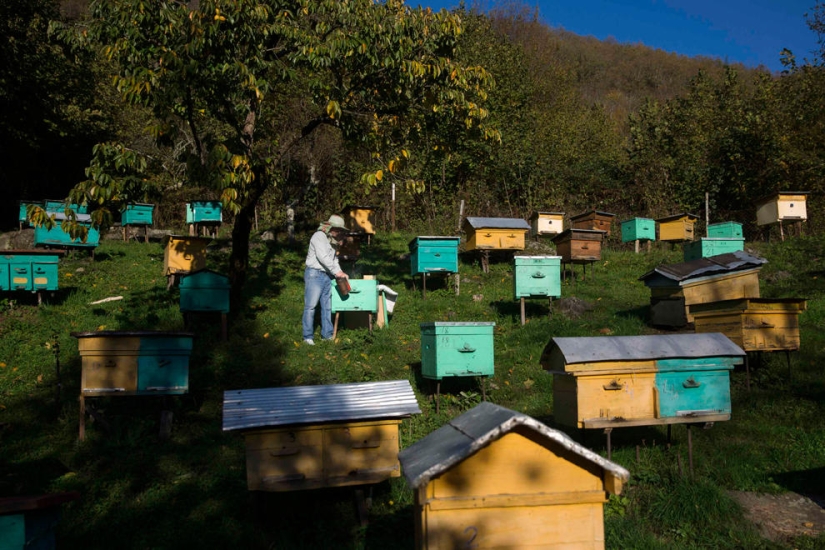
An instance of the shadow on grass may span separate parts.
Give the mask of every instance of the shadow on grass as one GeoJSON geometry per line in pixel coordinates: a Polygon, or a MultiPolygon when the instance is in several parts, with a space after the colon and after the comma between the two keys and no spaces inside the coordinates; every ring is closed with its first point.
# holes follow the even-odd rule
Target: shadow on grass
{"type": "Polygon", "coordinates": [[[809,497],[825,510],[825,466],[822,467],[788,472],[776,472],[770,475],[774,481],[786,489],[809,497]]]}

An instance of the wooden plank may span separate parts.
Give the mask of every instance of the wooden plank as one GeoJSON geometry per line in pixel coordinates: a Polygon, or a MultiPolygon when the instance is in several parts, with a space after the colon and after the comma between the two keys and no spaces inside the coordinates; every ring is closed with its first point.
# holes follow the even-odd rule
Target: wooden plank
{"type": "Polygon", "coordinates": [[[582,427],[586,429],[593,429],[631,427],[690,423],[691,424],[727,421],[731,419],[731,414],[708,414],[706,415],[698,415],[632,420],[609,420],[600,418],[584,419],[582,427]]]}
{"type": "Polygon", "coordinates": [[[490,495],[470,497],[436,498],[426,502],[426,506],[432,511],[445,510],[473,509],[486,508],[506,508],[534,506],[552,506],[572,504],[603,503],[607,501],[607,493],[601,489],[593,491],[577,491],[553,493],[533,493],[490,495]]]}

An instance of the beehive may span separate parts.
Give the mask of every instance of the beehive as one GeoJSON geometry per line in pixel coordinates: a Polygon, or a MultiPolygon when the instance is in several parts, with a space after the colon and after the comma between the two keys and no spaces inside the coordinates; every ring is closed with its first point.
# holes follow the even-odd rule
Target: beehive
{"type": "Polygon", "coordinates": [[[666,242],[676,242],[693,241],[695,234],[695,224],[699,217],[689,213],[681,213],[675,215],[662,218],[656,220],[659,226],[659,240],[666,242]]]}
{"type": "Polygon", "coordinates": [[[783,221],[802,221],[807,220],[806,199],[809,192],[803,191],[788,191],[773,194],[762,198],[757,201],[757,224],[761,226],[777,224],[783,221]]]}
{"type": "Polygon", "coordinates": [[[224,391],[223,431],[242,430],[245,438],[247,479],[248,489],[274,492],[376,483],[400,475],[398,426],[403,418],[421,412],[408,380],[224,391]]]}
{"type": "Polygon", "coordinates": [[[80,494],[76,492],[61,493],[31,496],[17,496],[0,498],[0,547],[4,550],[53,550],[56,546],[55,530],[60,518],[60,505],[80,498],[80,494]]]}
{"type": "Polygon", "coordinates": [[[561,297],[561,285],[560,272],[561,256],[515,256],[513,263],[514,274],[513,278],[515,299],[530,297],[561,297]]]}
{"type": "Polygon", "coordinates": [[[634,218],[621,222],[621,238],[623,243],[638,241],[655,241],[656,235],[655,231],[656,225],[655,220],[647,218],[634,218]]]}
{"type": "Polygon", "coordinates": [[[683,243],[683,258],[685,262],[697,259],[735,252],[744,250],[744,238],[707,238],[703,237],[694,241],[683,243]]]}
{"type": "Polygon", "coordinates": [[[230,282],[228,277],[208,269],[203,269],[198,271],[183,275],[180,282],[180,311],[185,312],[212,312],[229,313],[230,282]]]}
{"type": "Polygon", "coordinates": [[[530,219],[531,231],[531,236],[551,235],[555,235],[562,232],[564,228],[564,212],[558,212],[538,211],[533,214],[530,219]]]}
{"type": "Polygon", "coordinates": [[[718,332],[725,334],[729,339],[746,351],[797,351],[800,346],[799,316],[806,308],[806,300],[794,298],[778,299],[756,298],[743,298],[690,306],[690,311],[694,318],[695,333],[718,332]]]}
{"type": "Polygon", "coordinates": [[[219,201],[203,200],[197,200],[186,203],[186,224],[220,224],[222,221],[222,203],[219,201]]]}
{"type": "Polygon", "coordinates": [[[565,263],[575,263],[599,261],[601,257],[602,244],[605,234],[603,230],[575,229],[566,230],[552,239],[556,247],[557,252],[565,263]]]}
{"type": "Polygon", "coordinates": [[[606,236],[610,236],[612,223],[615,214],[596,210],[592,210],[570,217],[571,229],[599,230],[604,231],[606,236]]]}
{"type": "Polygon", "coordinates": [[[553,394],[553,412],[556,423],[581,429],[729,420],[731,413],[729,371],[742,362],[745,352],[720,333],[641,336],[621,336],[553,338],[542,353],[541,365],[554,375],[553,394]]]}
{"type": "Polygon", "coordinates": [[[44,201],[24,201],[20,200],[22,201],[18,201],[19,209],[19,213],[18,217],[19,227],[21,230],[24,225],[29,226],[27,213],[28,211],[28,206],[39,206],[44,207],[44,201]]]}
{"type": "Polygon", "coordinates": [[[76,248],[87,249],[93,249],[99,245],[100,235],[98,230],[92,227],[89,214],[76,214],[76,218],[79,224],[85,226],[88,230],[87,237],[85,242],[79,238],[74,239],[62,229],[62,223],[67,220],[65,214],[59,213],[52,213],[55,218],[55,224],[50,230],[44,226],[35,227],[34,232],[34,245],[44,247],[76,248]]]}
{"type": "Polygon", "coordinates": [[[525,548],[548,549],[575,548],[604,549],[603,506],[610,494],[620,494],[629,477],[627,470],[605,459],[557,431],[525,415],[487,402],[483,402],[402,451],[399,456],[405,477],[414,494],[415,548],[430,550],[464,548],[525,548]]]}
{"type": "Polygon", "coordinates": [[[657,326],[680,327],[694,321],[689,309],[692,305],[739,298],[758,298],[760,294],[758,273],[765,260],[740,251],[708,258],[704,258],[683,263],[659,266],[639,278],[651,290],[650,323],[657,326]]]}
{"type": "Polygon", "coordinates": [[[63,251],[43,250],[5,250],[0,252],[0,291],[28,291],[32,292],[47,291],[56,291],[58,287],[58,267],[59,259],[64,253],[63,251]]]}
{"type": "Polygon", "coordinates": [[[377,208],[373,206],[353,205],[347,205],[343,211],[343,216],[348,227],[352,231],[373,235],[376,233],[376,214],[377,208]]]}
{"type": "Polygon", "coordinates": [[[178,274],[188,273],[206,268],[206,247],[213,240],[205,237],[170,235],[164,238],[164,275],[168,276],[178,274]]]}
{"type": "Polygon", "coordinates": [[[430,273],[458,273],[458,250],[460,238],[447,236],[418,236],[407,245],[410,251],[411,269],[411,275],[430,273]]]}
{"type": "Polygon", "coordinates": [[[465,249],[469,251],[476,250],[486,251],[493,250],[523,250],[525,246],[525,237],[531,226],[524,219],[467,217],[464,222],[463,229],[467,237],[465,249]]]}
{"type": "Polygon", "coordinates": [[[722,238],[735,239],[744,237],[742,224],[737,222],[720,222],[707,225],[707,237],[714,238],[722,238]]]}
{"type": "Polygon", "coordinates": [[[344,311],[361,311],[373,313],[377,313],[378,301],[377,280],[371,279],[348,279],[351,288],[347,295],[342,295],[338,288],[334,283],[331,295],[331,309],[332,313],[344,311]]]}
{"type": "Polygon", "coordinates": [[[421,334],[421,351],[422,377],[430,379],[439,380],[445,377],[468,376],[490,376],[494,374],[494,347],[493,334],[494,322],[430,322],[420,324],[421,334]]]}
{"type": "Polygon", "coordinates": [[[153,221],[153,214],[155,206],[153,204],[139,203],[134,203],[130,204],[127,204],[121,215],[121,223],[123,226],[134,225],[152,225],[153,221]]]}

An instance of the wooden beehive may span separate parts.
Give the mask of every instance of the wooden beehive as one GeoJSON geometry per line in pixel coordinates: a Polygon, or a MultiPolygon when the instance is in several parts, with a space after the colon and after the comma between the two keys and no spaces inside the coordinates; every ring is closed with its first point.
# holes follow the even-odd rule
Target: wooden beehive
{"type": "Polygon", "coordinates": [[[709,224],[707,227],[707,237],[714,238],[742,238],[744,237],[742,224],[737,222],[719,222],[717,223],[709,224]]]}
{"type": "Polygon", "coordinates": [[[79,238],[74,239],[62,229],[62,223],[67,220],[65,214],[61,213],[51,213],[55,218],[55,224],[50,230],[45,226],[34,227],[34,245],[41,247],[50,247],[88,249],[93,249],[99,245],[100,237],[99,231],[91,226],[90,216],[87,214],[76,214],[76,218],[79,224],[86,226],[88,230],[87,237],[85,241],[79,238]]]}
{"type": "Polygon", "coordinates": [[[377,313],[378,301],[377,280],[373,279],[349,279],[350,291],[344,296],[335,284],[331,293],[331,309],[332,313],[344,311],[361,311],[377,313]]]}
{"type": "Polygon", "coordinates": [[[121,215],[121,223],[123,226],[138,225],[144,226],[153,224],[153,214],[155,206],[154,204],[141,203],[134,203],[130,204],[127,204],[121,215]]]}
{"type": "Polygon", "coordinates": [[[761,226],[778,224],[784,221],[802,221],[807,220],[806,199],[809,192],[803,191],[788,191],[773,194],[762,198],[757,201],[757,225],[761,226]]]}
{"type": "Polygon", "coordinates": [[[222,221],[222,205],[221,201],[203,200],[197,200],[186,203],[186,224],[220,224],[222,221]]]}
{"type": "Polygon", "coordinates": [[[512,218],[495,218],[467,217],[464,222],[463,229],[467,238],[465,247],[466,251],[479,250],[483,251],[496,250],[523,250],[525,246],[525,237],[531,226],[525,220],[512,218]]]}
{"type": "Polygon", "coordinates": [[[420,324],[421,334],[421,373],[424,378],[439,380],[445,377],[474,376],[490,376],[494,374],[494,345],[493,334],[494,322],[429,322],[420,324]]]}
{"type": "Polygon", "coordinates": [[[376,483],[400,475],[398,426],[402,418],[421,413],[408,380],[224,391],[223,431],[242,430],[245,436],[248,489],[275,492],[376,483]]]}
{"type": "Polygon", "coordinates": [[[561,432],[554,430],[526,415],[487,402],[483,402],[402,451],[399,456],[405,477],[414,494],[415,548],[434,550],[464,548],[604,549],[603,506],[610,494],[620,494],[629,477],[627,470],[605,459],[577,443],[561,432]]]}
{"type": "Polygon", "coordinates": [[[634,218],[621,222],[621,239],[623,243],[638,241],[655,241],[656,235],[655,229],[656,225],[655,220],[647,218],[634,218]]]}
{"type": "Polygon", "coordinates": [[[675,215],[657,219],[656,221],[659,227],[659,240],[666,242],[676,242],[693,241],[695,234],[695,224],[699,217],[689,213],[681,213],[675,215]]]}
{"type": "Polygon", "coordinates": [[[695,333],[718,332],[725,334],[729,339],[746,351],[797,351],[800,346],[799,316],[806,308],[806,300],[794,298],[779,299],[757,298],[743,298],[735,300],[730,300],[694,305],[689,308],[694,318],[695,333]]]}
{"type": "Polygon", "coordinates": [[[0,498],[0,547],[4,550],[53,550],[57,547],[56,542],[55,530],[60,518],[60,505],[80,498],[80,494],[76,492],[61,493],[31,496],[17,496],[0,498]]]}
{"type": "Polygon", "coordinates": [[[655,326],[682,327],[694,321],[689,309],[692,305],[739,298],[758,298],[760,294],[758,272],[766,260],[741,252],[736,252],[677,264],[661,265],[639,278],[651,290],[650,311],[650,323],[655,326]]]}
{"type": "Polygon", "coordinates": [[[170,235],[164,238],[164,264],[163,268],[165,276],[187,273],[200,270],[206,268],[206,247],[213,239],[206,237],[187,236],[177,235],[170,235]]]}
{"type": "Polygon", "coordinates": [[[46,291],[54,291],[58,289],[58,266],[59,258],[66,253],[62,251],[38,249],[40,250],[6,250],[0,251],[0,291],[16,291],[20,290],[33,292],[46,291]]]}
{"type": "Polygon", "coordinates": [[[343,211],[343,216],[346,224],[351,231],[363,233],[373,236],[376,232],[375,228],[376,222],[376,214],[377,208],[374,206],[352,205],[347,205],[343,211]]]}
{"type": "Polygon", "coordinates": [[[606,236],[610,236],[612,223],[615,214],[596,210],[592,210],[570,217],[571,229],[599,230],[605,232],[606,236]]]}
{"type": "Polygon", "coordinates": [[[407,245],[410,251],[411,271],[412,276],[423,273],[458,273],[458,250],[460,238],[448,236],[418,236],[407,245]]]}
{"type": "Polygon", "coordinates": [[[514,299],[530,297],[561,297],[561,277],[560,273],[561,256],[514,256],[513,265],[514,299]]]}
{"type": "Polygon", "coordinates": [[[28,206],[37,206],[44,207],[44,201],[22,201],[18,201],[19,207],[19,213],[18,217],[19,227],[21,230],[25,224],[25,226],[31,225],[28,222],[28,206]]]}
{"type": "Polygon", "coordinates": [[[554,235],[562,232],[564,228],[564,212],[558,212],[538,211],[533,214],[530,219],[531,232],[531,236],[554,235]]]}
{"type": "Polygon", "coordinates": [[[744,250],[744,238],[707,238],[703,237],[694,241],[683,243],[683,258],[685,262],[697,259],[735,252],[744,250]]]}
{"type": "Polygon", "coordinates": [[[228,277],[208,269],[203,269],[198,271],[183,275],[180,282],[180,311],[185,312],[214,312],[229,313],[230,284],[228,277]]]}
{"type": "Polygon", "coordinates": [[[556,246],[557,252],[565,263],[575,263],[600,261],[601,257],[602,244],[605,234],[603,230],[577,229],[573,228],[564,231],[551,239],[556,246]]]}
{"type": "Polygon", "coordinates": [[[729,419],[731,414],[729,371],[742,362],[746,353],[721,333],[639,336],[622,336],[553,338],[542,353],[541,365],[554,375],[553,394],[553,412],[555,421],[563,425],[580,428],[594,428],[720,421],[729,419]]]}

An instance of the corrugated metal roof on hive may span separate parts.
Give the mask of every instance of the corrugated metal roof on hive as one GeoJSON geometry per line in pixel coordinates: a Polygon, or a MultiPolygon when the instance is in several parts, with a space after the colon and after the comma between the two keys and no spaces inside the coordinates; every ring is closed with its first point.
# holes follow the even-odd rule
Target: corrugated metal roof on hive
{"type": "Polygon", "coordinates": [[[518,229],[530,230],[530,226],[525,220],[516,218],[504,218],[472,217],[466,217],[465,222],[475,229],[482,228],[495,228],[518,229]]]}
{"type": "Polygon", "coordinates": [[[421,413],[414,393],[408,380],[399,380],[344,384],[271,388],[224,391],[223,430],[228,431],[259,427],[305,424],[378,418],[399,418],[421,413]]]}
{"type": "Polygon", "coordinates": [[[725,272],[730,272],[758,267],[768,262],[764,259],[741,251],[735,252],[674,264],[659,266],[641,276],[639,281],[647,281],[662,276],[675,281],[681,281],[702,276],[725,272]]]}

